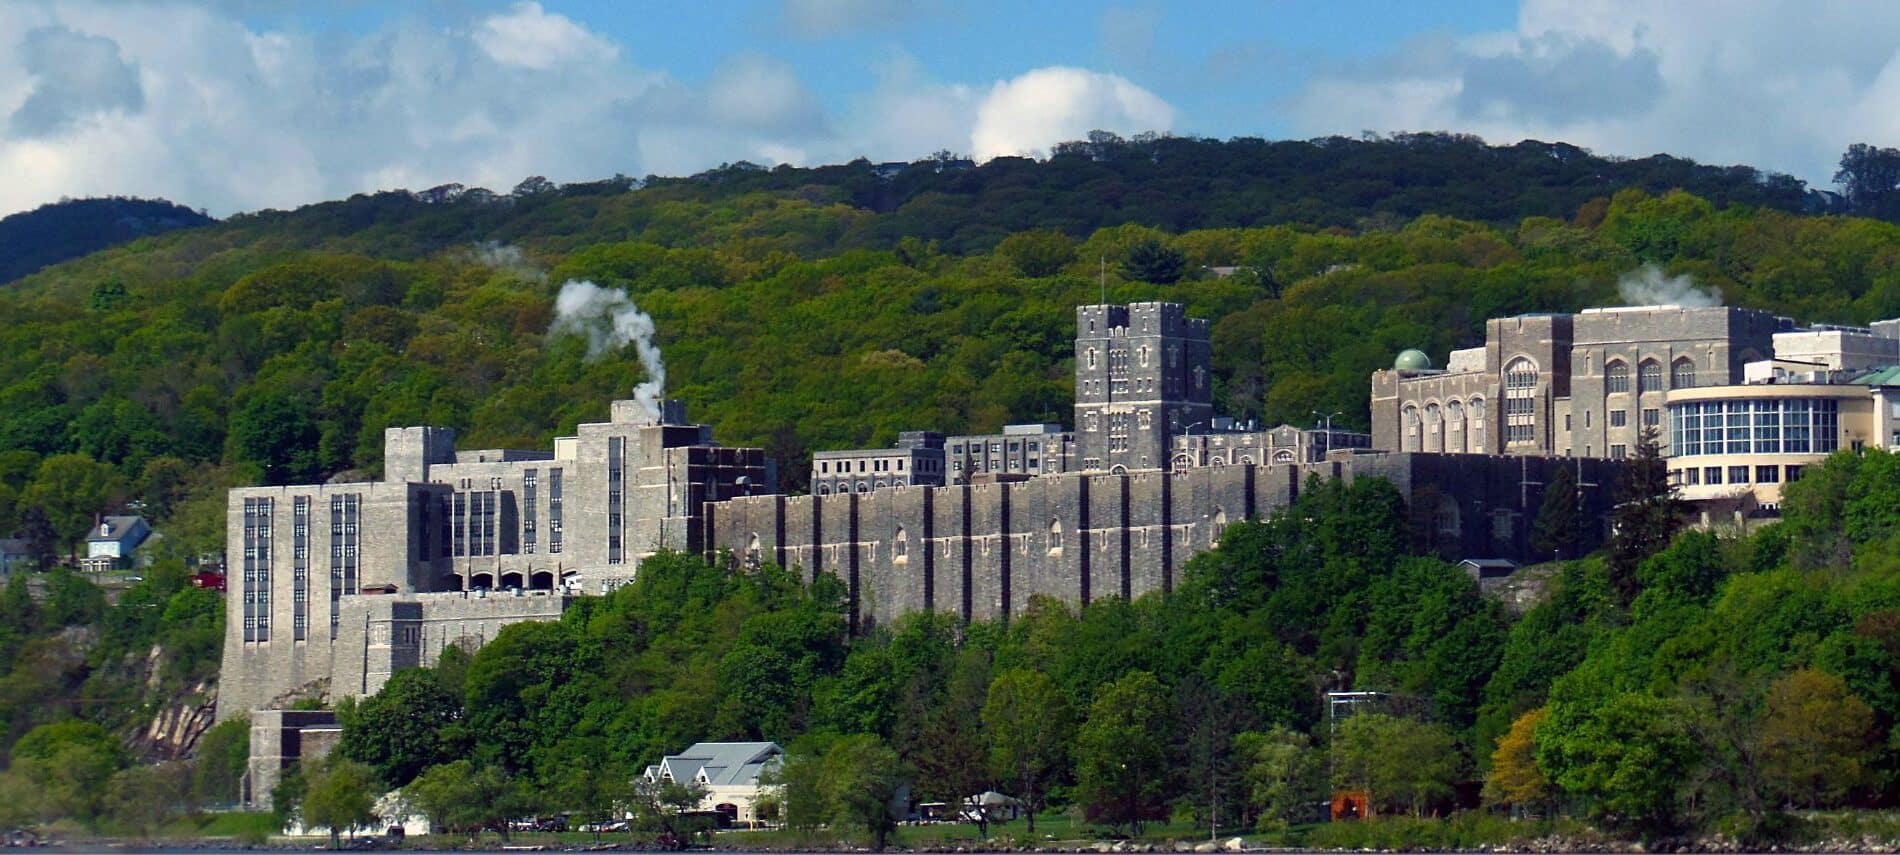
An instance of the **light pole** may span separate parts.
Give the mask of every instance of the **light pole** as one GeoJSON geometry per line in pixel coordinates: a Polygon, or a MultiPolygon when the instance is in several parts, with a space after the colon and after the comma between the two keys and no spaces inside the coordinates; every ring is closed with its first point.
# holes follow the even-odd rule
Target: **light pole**
{"type": "Polygon", "coordinates": [[[1323,413],[1319,411],[1313,411],[1317,421],[1323,422],[1323,441],[1322,460],[1330,450],[1331,424],[1334,417],[1343,414],[1343,410],[1329,413],[1323,413]]]}

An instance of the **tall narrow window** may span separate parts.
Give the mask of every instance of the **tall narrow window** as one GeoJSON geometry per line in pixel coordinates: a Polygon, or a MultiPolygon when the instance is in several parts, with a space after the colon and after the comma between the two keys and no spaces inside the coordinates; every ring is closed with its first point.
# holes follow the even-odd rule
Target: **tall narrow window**
{"type": "Polygon", "coordinates": [[[1638,388],[1640,393],[1658,392],[1663,390],[1662,379],[1662,369],[1660,363],[1653,359],[1645,359],[1639,365],[1638,388]]]}
{"type": "Polygon", "coordinates": [[[1605,392],[1609,394],[1624,393],[1629,392],[1629,369],[1627,363],[1620,360],[1614,360],[1606,364],[1605,375],[1605,392]]]}
{"type": "Polygon", "coordinates": [[[1685,357],[1675,360],[1672,364],[1672,377],[1671,384],[1673,388],[1680,389],[1692,388],[1696,386],[1696,369],[1694,361],[1685,357]]]}

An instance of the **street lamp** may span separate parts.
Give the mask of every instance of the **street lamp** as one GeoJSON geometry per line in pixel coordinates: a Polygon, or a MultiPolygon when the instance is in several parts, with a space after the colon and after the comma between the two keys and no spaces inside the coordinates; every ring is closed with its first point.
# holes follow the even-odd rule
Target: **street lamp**
{"type": "Polygon", "coordinates": [[[1329,413],[1323,413],[1319,411],[1311,411],[1318,421],[1323,422],[1323,442],[1322,459],[1330,451],[1331,423],[1336,416],[1343,414],[1343,410],[1329,413]]]}

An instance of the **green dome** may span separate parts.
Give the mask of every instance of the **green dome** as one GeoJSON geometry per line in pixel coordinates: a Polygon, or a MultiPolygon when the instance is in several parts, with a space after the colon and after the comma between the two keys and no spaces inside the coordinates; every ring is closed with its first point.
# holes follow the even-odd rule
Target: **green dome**
{"type": "Polygon", "coordinates": [[[1394,369],[1404,371],[1417,371],[1428,370],[1432,368],[1432,363],[1428,355],[1418,349],[1408,349],[1401,352],[1394,361],[1394,369]]]}

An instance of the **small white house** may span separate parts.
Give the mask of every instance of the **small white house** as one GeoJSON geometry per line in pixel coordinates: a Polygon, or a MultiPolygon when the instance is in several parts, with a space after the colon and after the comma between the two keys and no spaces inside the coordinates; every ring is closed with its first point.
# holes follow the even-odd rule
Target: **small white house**
{"type": "Polygon", "coordinates": [[[782,747],[772,742],[744,742],[740,743],[696,743],[679,754],[666,756],[657,764],[647,767],[643,776],[650,782],[667,781],[684,784],[699,783],[707,794],[700,808],[727,814],[735,825],[751,826],[760,823],[756,807],[763,794],[760,782],[763,773],[778,768],[784,753],[782,747]]]}
{"type": "Polygon", "coordinates": [[[86,544],[87,553],[81,568],[92,572],[102,572],[129,565],[134,552],[151,535],[151,529],[142,517],[134,515],[103,517],[88,536],[86,544]]]}

